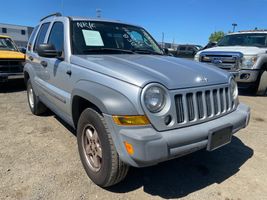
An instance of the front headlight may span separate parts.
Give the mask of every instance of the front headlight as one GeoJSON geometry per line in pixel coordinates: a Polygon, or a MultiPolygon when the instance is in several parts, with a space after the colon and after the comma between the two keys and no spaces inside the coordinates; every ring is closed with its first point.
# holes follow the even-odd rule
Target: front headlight
{"type": "Polygon", "coordinates": [[[237,99],[238,95],[238,87],[236,81],[233,79],[231,79],[230,86],[231,93],[233,100],[237,99]]]}
{"type": "Polygon", "coordinates": [[[166,93],[164,89],[158,86],[151,86],[145,91],[144,96],[144,103],[146,107],[150,112],[155,113],[160,112],[164,107],[166,103],[166,93]]]}
{"type": "Polygon", "coordinates": [[[245,68],[252,68],[257,61],[257,56],[244,56],[243,60],[242,61],[242,67],[245,68]]]}

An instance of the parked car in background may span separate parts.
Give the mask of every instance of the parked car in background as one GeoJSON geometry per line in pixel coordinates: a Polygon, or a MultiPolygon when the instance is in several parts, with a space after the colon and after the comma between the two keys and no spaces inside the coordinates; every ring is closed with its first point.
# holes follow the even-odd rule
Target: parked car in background
{"type": "Polygon", "coordinates": [[[194,58],[195,54],[200,50],[202,49],[202,46],[198,45],[191,45],[187,44],[185,45],[179,45],[177,46],[176,55],[178,57],[193,58],[194,58]]]}
{"type": "Polygon", "coordinates": [[[217,44],[217,42],[211,42],[213,41],[209,42],[206,46],[201,49],[202,50],[208,49],[216,46],[217,44]]]}
{"type": "Polygon", "coordinates": [[[154,165],[202,149],[211,151],[230,143],[233,134],[248,125],[250,117],[250,108],[239,102],[237,86],[231,74],[219,69],[189,60],[179,59],[166,55],[156,42],[145,29],[139,26],[109,20],[74,17],[65,17],[58,13],[44,18],[33,32],[27,48],[27,57],[24,70],[29,108],[35,116],[42,114],[48,107],[77,131],[77,140],[80,157],[85,170],[94,183],[102,187],[108,187],[121,181],[126,175],[130,166],[143,167],[154,165]]]}
{"type": "Polygon", "coordinates": [[[267,30],[254,30],[252,31],[243,31],[229,34],[223,37],[221,41],[219,41],[216,47],[215,47],[198,52],[195,57],[195,60],[200,62],[213,64],[220,68],[236,74],[236,80],[239,87],[243,89],[247,89],[255,94],[262,95],[267,95],[267,30]]]}
{"type": "Polygon", "coordinates": [[[23,78],[23,69],[25,61],[25,55],[19,51],[15,44],[10,37],[6,36],[0,35],[0,82],[4,82],[9,80],[7,79],[22,78],[23,78]]]}

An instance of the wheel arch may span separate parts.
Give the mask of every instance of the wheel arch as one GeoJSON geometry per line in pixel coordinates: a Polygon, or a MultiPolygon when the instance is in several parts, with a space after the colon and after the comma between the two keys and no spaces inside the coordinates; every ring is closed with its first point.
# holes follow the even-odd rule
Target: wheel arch
{"type": "Polygon", "coordinates": [[[81,112],[87,107],[95,109],[98,113],[102,114],[115,115],[139,115],[133,104],[127,97],[115,90],[106,86],[94,82],[86,81],[79,81],[75,86],[72,92],[71,103],[71,110],[73,122],[76,129],[78,121],[81,112]]]}

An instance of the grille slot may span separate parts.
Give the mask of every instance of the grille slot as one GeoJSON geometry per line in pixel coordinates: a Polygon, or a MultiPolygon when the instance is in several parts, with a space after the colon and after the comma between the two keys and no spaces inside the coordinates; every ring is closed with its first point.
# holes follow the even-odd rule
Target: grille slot
{"type": "Polygon", "coordinates": [[[225,103],[224,98],[225,98],[223,93],[224,91],[224,90],[222,87],[219,91],[220,95],[221,108],[221,112],[224,112],[225,107],[224,109],[225,103]]]}
{"type": "Polygon", "coordinates": [[[194,103],[193,100],[193,93],[188,93],[186,96],[187,105],[188,115],[189,121],[193,121],[195,117],[194,103]]]}
{"type": "Polygon", "coordinates": [[[198,92],[196,93],[197,99],[197,103],[198,111],[198,115],[199,119],[203,118],[204,116],[204,106],[202,96],[202,92],[198,92]]]}
{"type": "Polygon", "coordinates": [[[176,95],[175,99],[176,98],[175,102],[176,104],[177,119],[177,122],[180,123],[184,122],[184,115],[183,102],[182,95],[176,95]]]}
{"type": "Polygon", "coordinates": [[[3,73],[18,73],[23,72],[23,60],[0,60],[0,72],[3,73]]]}
{"type": "Polygon", "coordinates": [[[211,95],[210,91],[206,91],[205,93],[205,97],[207,110],[207,115],[209,118],[212,114],[211,100],[210,93],[211,95]]]}
{"type": "Polygon", "coordinates": [[[217,89],[216,89],[214,90],[213,91],[213,97],[214,109],[214,113],[215,115],[218,114],[219,110],[218,106],[218,102],[217,89]]]}
{"type": "Polygon", "coordinates": [[[230,91],[228,87],[222,87],[215,89],[208,89],[210,90],[205,89],[201,91],[197,91],[180,94],[175,95],[175,100],[177,119],[177,124],[186,123],[190,123],[199,121],[204,120],[208,118],[211,119],[218,116],[222,115],[224,113],[228,112],[233,109],[230,96],[230,91]]]}

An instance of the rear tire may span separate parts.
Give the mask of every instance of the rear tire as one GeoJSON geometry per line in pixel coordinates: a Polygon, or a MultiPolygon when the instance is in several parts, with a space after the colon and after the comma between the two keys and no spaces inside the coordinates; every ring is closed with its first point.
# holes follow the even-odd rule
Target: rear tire
{"type": "Polygon", "coordinates": [[[35,115],[40,115],[46,112],[47,111],[47,107],[39,100],[38,95],[37,97],[33,89],[30,79],[27,82],[27,90],[28,104],[32,113],[35,115]]]}
{"type": "Polygon", "coordinates": [[[94,183],[101,187],[108,187],[116,184],[123,180],[127,174],[129,166],[122,162],[119,157],[118,153],[117,153],[112,139],[103,116],[91,108],[86,108],[82,113],[78,121],[77,134],[78,149],[83,166],[87,174],[94,183]]]}

